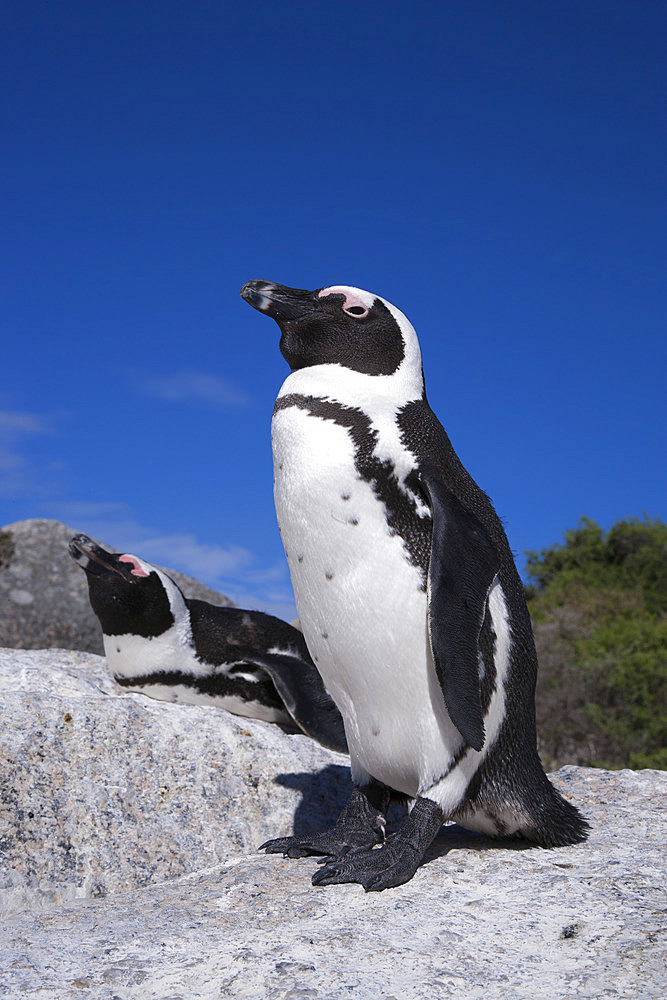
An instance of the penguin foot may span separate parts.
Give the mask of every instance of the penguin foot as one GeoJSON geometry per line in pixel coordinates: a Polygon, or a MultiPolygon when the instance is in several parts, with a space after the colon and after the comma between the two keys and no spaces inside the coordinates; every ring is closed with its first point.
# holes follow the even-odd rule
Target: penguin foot
{"type": "Polygon", "coordinates": [[[259,850],[263,850],[267,853],[282,853],[285,857],[298,858],[313,855],[325,855],[325,861],[338,859],[350,854],[365,850],[383,842],[385,822],[384,812],[388,804],[389,794],[387,790],[369,786],[363,789],[355,788],[349,800],[332,829],[304,837],[295,836],[272,839],[260,845],[259,850]],[[383,807],[378,809],[370,800],[371,795],[383,807]]]}
{"type": "Polygon", "coordinates": [[[417,798],[410,815],[400,830],[391,835],[382,847],[360,851],[350,856],[329,862],[328,858],[324,859],[323,866],[312,878],[313,885],[326,885],[346,883],[360,883],[366,891],[380,891],[403,884],[411,879],[420,865],[427,849],[437,834],[442,824],[443,816],[441,809],[429,799],[417,798]]]}

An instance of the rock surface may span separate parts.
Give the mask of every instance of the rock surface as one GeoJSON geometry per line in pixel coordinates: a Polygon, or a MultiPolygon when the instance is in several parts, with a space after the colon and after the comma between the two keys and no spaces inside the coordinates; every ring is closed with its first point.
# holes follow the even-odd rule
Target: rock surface
{"type": "Polygon", "coordinates": [[[565,795],[579,804],[593,825],[586,844],[550,851],[487,839],[452,826],[443,829],[423,866],[409,884],[375,896],[357,886],[311,887],[314,859],[296,861],[250,853],[262,838],[301,827],[326,825],[348,791],[346,760],[299,736],[285,736],[278,728],[203,707],[169,705],[118,691],[99,658],[77,652],[5,650],[0,657],[3,791],[4,914],[0,920],[0,998],[63,1000],[88,996],[97,1000],[190,1000],[226,997],[274,1000],[420,1000],[454,997],[470,1000],[589,998],[656,1000],[665,996],[665,773],[563,768],[552,779],[565,795]],[[305,810],[300,793],[315,796],[305,810]]]}
{"type": "MultiPolygon", "coordinates": [[[[85,575],[68,555],[67,546],[70,539],[76,532],[60,522],[52,520],[32,519],[7,525],[0,532],[0,646],[29,649],[57,647],[90,651],[101,655],[103,651],[101,628],[90,606],[85,575]]],[[[167,568],[168,572],[188,597],[198,598],[220,606],[230,606],[232,601],[191,578],[167,568]]]]}
{"type": "Polygon", "coordinates": [[[106,895],[191,872],[241,852],[253,851],[263,840],[291,832],[295,811],[303,828],[320,828],[342,807],[349,790],[348,757],[328,752],[303,735],[286,735],[277,725],[241,718],[207,706],[173,705],[123,691],[111,678],[103,658],[76,651],[0,651],[0,785],[3,794],[0,803],[0,916],[13,908],[56,900],[106,895]],[[299,809],[301,791],[309,789],[309,806],[299,809]]]}

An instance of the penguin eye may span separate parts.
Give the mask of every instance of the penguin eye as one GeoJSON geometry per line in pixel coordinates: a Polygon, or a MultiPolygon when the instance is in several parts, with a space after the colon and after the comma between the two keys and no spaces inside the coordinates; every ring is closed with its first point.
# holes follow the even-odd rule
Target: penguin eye
{"type": "Polygon", "coordinates": [[[347,314],[357,318],[361,318],[368,315],[369,310],[363,306],[357,305],[347,307],[343,307],[343,311],[347,314]]]}

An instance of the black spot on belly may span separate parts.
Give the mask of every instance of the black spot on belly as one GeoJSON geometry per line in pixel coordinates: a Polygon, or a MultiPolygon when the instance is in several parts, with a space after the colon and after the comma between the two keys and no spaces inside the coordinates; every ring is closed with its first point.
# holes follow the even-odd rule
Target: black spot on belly
{"type": "Polygon", "coordinates": [[[359,520],[356,518],[350,518],[348,521],[349,524],[355,526],[359,525],[359,520]]]}
{"type": "Polygon", "coordinates": [[[299,555],[297,558],[298,563],[302,563],[303,561],[304,556],[303,555],[299,555]]]}
{"type": "Polygon", "coordinates": [[[334,573],[330,571],[326,571],[325,574],[326,579],[330,581],[334,578],[334,573]]]}
{"type": "Polygon", "coordinates": [[[328,639],[328,632],[323,632],[322,631],[321,636],[324,640],[328,639]]]}
{"type": "MultiPolygon", "coordinates": [[[[355,450],[354,464],[357,479],[369,484],[378,502],[383,505],[390,534],[398,534],[402,540],[407,561],[421,570],[425,588],[430,556],[432,527],[431,518],[419,515],[413,487],[414,474],[406,478],[410,493],[400,485],[393,462],[389,459],[381,459],[374,453],[378,440],[378,431],[372,427],[370,417],[359,408],[346,406],[336,401],[299,394],[290,394],[277,398],[273,414],[292,407],[303,409],[312,416],[335,423],[348,431],[355,450]]],[[[348,500],[352,494],[345,492],[340,495],[343,500],[348,500]]]]}

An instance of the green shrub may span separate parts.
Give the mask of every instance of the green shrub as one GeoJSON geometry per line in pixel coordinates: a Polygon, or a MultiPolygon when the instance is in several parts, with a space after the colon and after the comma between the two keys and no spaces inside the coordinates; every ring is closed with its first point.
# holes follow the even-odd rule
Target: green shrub
{"type": "Polygon", "coordinates": [[[536,701],[541,750],[548,767],[569,762],[610,767],[667,767],[667,524],[648,518],[620,521],[606,532],[590,519],[584,517],[577,528],[566,531],[564,544],[527,554],[530,578],[527,595],[534,626],[540,664],[536,701]]]}

